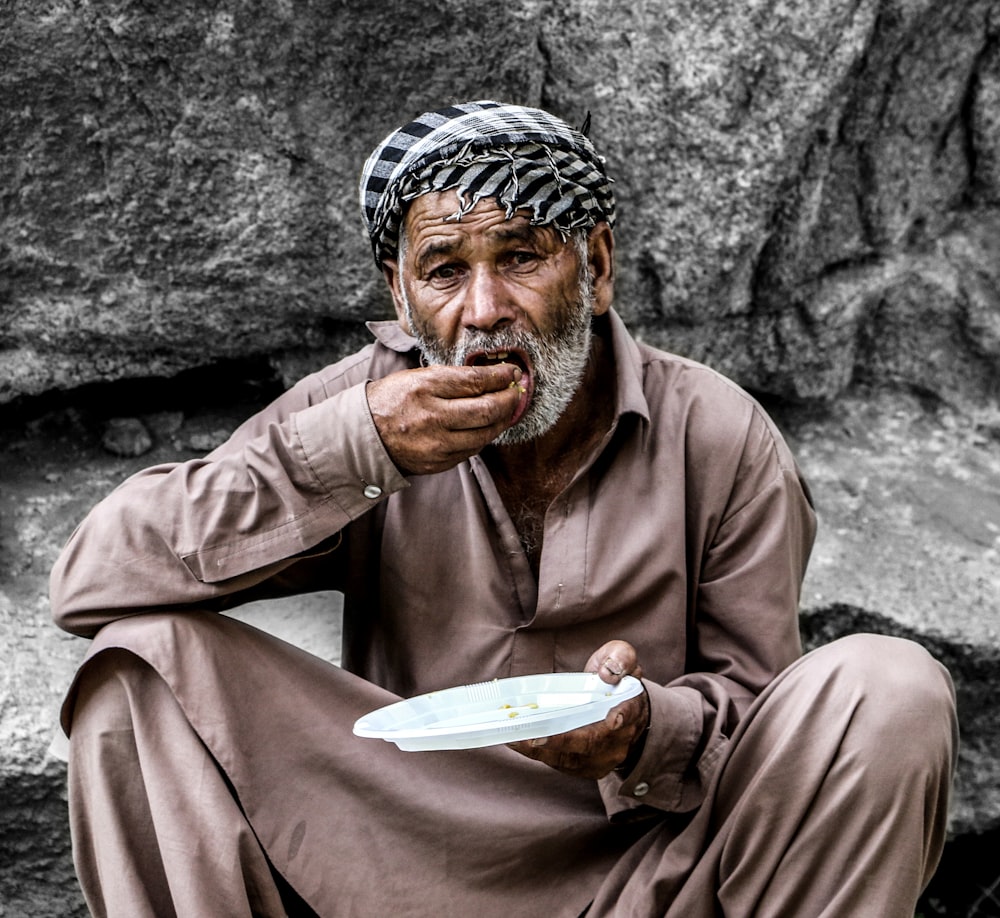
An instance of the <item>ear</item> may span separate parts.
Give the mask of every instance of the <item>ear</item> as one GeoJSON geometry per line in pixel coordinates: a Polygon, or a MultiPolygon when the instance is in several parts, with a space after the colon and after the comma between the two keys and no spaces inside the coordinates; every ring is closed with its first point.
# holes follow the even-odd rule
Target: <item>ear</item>
{"type": "Polygon", "coordinates": [[[588,238],[588,268],[592,281],[594,296],[594,315],[604,315],[612,305],[614,289],[614,240],[611,228],[606,222],[598,222],[590,231],[588,238]]]}
{"type": "Polygon", "coordinates": [[[402,291],[402,281],[401,272],[397,259],[387,259],[382,260],[381,268],[392,297],[398,323],[404,332],[413,335],[406,318],[406,313],[402,291]]]}

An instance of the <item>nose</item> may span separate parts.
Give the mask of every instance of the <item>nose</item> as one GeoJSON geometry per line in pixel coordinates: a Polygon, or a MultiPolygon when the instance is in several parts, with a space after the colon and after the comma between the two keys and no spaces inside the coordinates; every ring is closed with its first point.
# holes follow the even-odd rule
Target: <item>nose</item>
{"type": "Polygon", "coordinates": [[[516,316],[515,306],[503,281],[493,269],[480,267],[471,272],[465,291],[462,321],[464,327],[471,330],[495,331],[514,323],[516,316]]]}

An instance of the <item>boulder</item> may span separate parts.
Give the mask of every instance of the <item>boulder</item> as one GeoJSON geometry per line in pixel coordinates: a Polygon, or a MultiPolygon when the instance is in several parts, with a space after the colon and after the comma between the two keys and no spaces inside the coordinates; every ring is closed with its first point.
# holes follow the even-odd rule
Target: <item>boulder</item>
{"type": "MultiPolygon", "coordinates": [[[[1000,828],[1000,723],[992,687],[1000,680],[1000,406],[1000,17],[995,0],[783,0],[774,3],[664,0],[613,6],[592,0],[411,0],[385,3],[293,4],[290,0],[152,4],[10,0],[0,35],[0,408],[0,638],[10,650],[0,686],[0,914],[83,915],[68,855],[62,766],[48,755],[60,695],[86,645],[49,625],[45,580],[61,544],[87,509],[133,469],[207,451],[266,396],[365,341],[362,320],[391,314],[358,214],[356,184],[363,158],[386,132],[424,109],[460,99],[496,98],[544,107],[580,125],[590,112],[593,139],[606,156],[619,199],[617,308],[642,339],[712,364],[762,397],[786,432],[812,485],[822,523],[803,597],[802,629],[808,647],[856,630],[876,630],[917,639],[948,664],[955,678],[964,739],[951,826],[962,850],[1000,828]]],[[[337,656],[336,600],[322,597],[242,613],[329,658],[337,656]]]]}
{"type": "Polygon", "coordinates": [[[578,124],[591,112],[594,140],[606,154],[620,200],[618,307],[649,339],[710,362],[753,389],[800,400],[831,399],[861,381],[917,386],[954,402],[994,398],[999,348],[1000,56],[993,0],[879,0],[722,4],[662,0],[614,10],[592,1],[477,0],[309,6],[253,0],[145,6],[15,0],[0,38],[5,128],[0,137],[5,203],[0,238],[0,401],[101,380],[167,375],[223,359],[343,350],[360,320],[387,312],[387,302],[361,230],[355,187],[363,158],[385,132],[420,111],[458,98],[493,97],[544,106],[578,124]]]}

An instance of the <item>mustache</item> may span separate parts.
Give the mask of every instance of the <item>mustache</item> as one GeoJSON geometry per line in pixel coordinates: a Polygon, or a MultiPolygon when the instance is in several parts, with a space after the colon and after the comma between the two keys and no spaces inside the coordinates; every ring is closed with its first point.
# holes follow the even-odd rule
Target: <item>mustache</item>
{"type": "Polygon", "coordinates": [[[537,356],[537,338],[529,332],[502,329],[495,332],[476,331],[466,335],[449,350],[449,357],[456,365],[462,365],[471,353],[482,351],[522,350],[532,357],[537,356]]]}

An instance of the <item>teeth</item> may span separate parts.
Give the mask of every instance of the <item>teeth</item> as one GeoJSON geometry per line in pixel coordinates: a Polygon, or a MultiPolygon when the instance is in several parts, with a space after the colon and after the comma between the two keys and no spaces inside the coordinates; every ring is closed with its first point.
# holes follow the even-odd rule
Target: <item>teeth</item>
{"type": "Polygon", "coordinates": [[[506,359],[510,353],[507,351],[496,351],[490,355],[493,359],[502,360],[506,359]]]}

